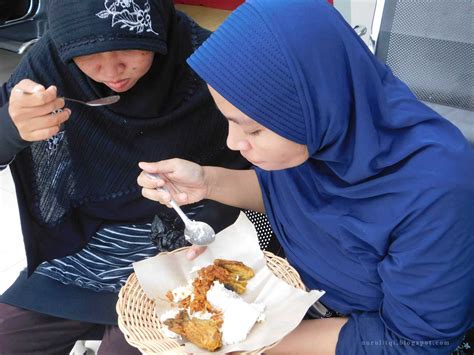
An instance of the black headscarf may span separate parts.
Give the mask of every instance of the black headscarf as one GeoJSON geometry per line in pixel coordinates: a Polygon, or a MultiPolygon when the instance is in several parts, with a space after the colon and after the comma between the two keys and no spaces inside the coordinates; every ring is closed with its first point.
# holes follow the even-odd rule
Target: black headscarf
{"type": "Polygon", "coordinates": [[[151,223],[155,214],[169,214],[168,209],[143,198],[136,183],[139,161],[157,161],[174,157],[180,157],[203,164],[242,168],[245,164],[240,157],[226,148],[227,124],[215,106],[205,84],[186,65],[185,60],[209,35],[183,14],[176,14],[171,0],[118,0],[112,1],[52,0],[49,11],[50,31],[31,50],[19,66],[8,83],[10,88],[25,77],[47,86],[56,84],[59,95],[89,100],[111,93],[107,86],[95,82],[82,73],[72,60],[73,57],[104,51],[131,49],[151,50],[156,53],[151,69],[132,89],[122,94],[119,103],[108,107],[94,108],[68,103],[72,113],[63,132],[48,141],[37,142],[17,155],[12,167],[17,186],[21,217],[30,273],[42,261],[60,257],[77,252],[103,224],[151,223]]]}
{"type": "MultiPolygon", "coordinates": [[[[177,15],[172,0],[106,0],[102,1],[62,0],[52,0],[49,5],[48,17],[50,25],[49,33],[63,62],[71,67],[74,72],[78,70],[72,62],[74,57],[108,51],[127,49],[145,50],[155,52],[154,62],[149,72],[132,89],[121,95],[121,101],[109,109],[120,115],[131,116],[138,118],[152,118],[162,114],[164,110],[173,111],[181,103],[172,101],[179,98],[180,90],[189,74],[184,61],[193,51],[190,28],[187,22],[177,15]]],[[[99,97],[112,94],[111,89],[86,77],[88,92],[99,97]]]]}

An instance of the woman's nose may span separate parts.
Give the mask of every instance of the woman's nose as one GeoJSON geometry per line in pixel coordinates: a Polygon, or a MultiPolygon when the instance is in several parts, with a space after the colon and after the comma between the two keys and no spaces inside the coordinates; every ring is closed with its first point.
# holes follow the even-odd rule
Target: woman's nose
{"type": "Polygon", "coordinates": [[[246,143],[245,138],[245,137],[242,131],[237,125],[233,123],[229,123],[228,135],[227,140],[227,145],[231,150],[240,151],[247,149],[248,143],[246,143]]]}
{"type": "Polygon", "coordinates": [[[102,73],[105,77],[112,79],[116,79],[118,75],[119,76],[125,71],[126,67],[124,63],[118,58],[112,55],[111,57],[110,55],[101,67],[102,73]]]}

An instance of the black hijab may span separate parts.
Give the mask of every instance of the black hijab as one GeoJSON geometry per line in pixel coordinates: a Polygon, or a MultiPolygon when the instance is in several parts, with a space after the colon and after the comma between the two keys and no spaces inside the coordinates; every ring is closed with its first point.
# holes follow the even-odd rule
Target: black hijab
{"type": "Polygon", "coordinates": [[[151,223],[155,214],[167,214],[169,210],[143,198],[136,183],[139,161],[157,161],[174,157],[181,157],[201,164],[234,167],[241,167],[245,165],[240,157],[226,148],[227,124],[215,106],[205,84],[187,67],[185,60],[209,35],[185,15],[175,12],[171,0],[117,0],[113,1],[51,0],[49,11],[50,31],[31,50],[16,70],[8,84],[10,88],[25,77],[47,86],[56,84],[59,95],[89,100],[112,93],[105,85],[93,81],[81,72],[71,59],[77,56],[112,50],[137,49],[153,51],[155,56],[151,69],[132,89],[122,94],[119,103],[108,107],[92,108],[71,103],[67,105],[72,111],[71,118],[66,122],[64,131],[48,141],[34,143],[18,155],[11,167],[17,184],[18,198],[30,273],[42,261],[69,255],[82,249],[94,233],[104,224],[151,223]]]}

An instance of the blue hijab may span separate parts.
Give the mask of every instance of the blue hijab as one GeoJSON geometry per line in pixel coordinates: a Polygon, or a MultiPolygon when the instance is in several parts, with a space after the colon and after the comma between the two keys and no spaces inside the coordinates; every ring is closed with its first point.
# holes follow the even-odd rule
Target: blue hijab
{"type": "MultiPolygon", "coordinates": [[[[289,259],[309,288],[327,290],[322,302],[337,311],[370,320],[373,326],[353,326],[384,333],[388,329],[392,334],[410,339],[453,339],[463,334],[472,324],[473,295],[474,179],[474,156],[472,150],[458,129],[415,98],[408,88],[371,54],[366,46],[337,12],[322,0],[249,0],[234,12],[188,61],[192,68],[225,98],[247,115],[281,136],[308,147],[310,158],[299,167],[278,171],[257,170],[268,217],[289,259]]],[[[351,329],[350,321],[346,333],[351,329]]]]}

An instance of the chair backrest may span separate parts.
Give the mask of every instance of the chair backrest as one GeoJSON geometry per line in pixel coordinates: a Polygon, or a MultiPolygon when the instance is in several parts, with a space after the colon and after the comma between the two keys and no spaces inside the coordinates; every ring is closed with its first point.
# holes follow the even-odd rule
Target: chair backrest
{"type": "Polygon", "coordinates": [[[378,0],[374,20],[373,27],[375,34],[371,36],[374,46],[376,56],[388,65],[397,77],[404,81],[420,100],[454,107],[470,111],[474,111],[474,2],[470,0],[378,0]]]}

